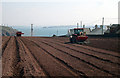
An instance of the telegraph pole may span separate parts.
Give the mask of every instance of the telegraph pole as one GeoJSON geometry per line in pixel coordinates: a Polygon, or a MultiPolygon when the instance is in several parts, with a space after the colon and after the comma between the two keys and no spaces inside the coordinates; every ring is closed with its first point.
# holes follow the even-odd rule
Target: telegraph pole
{"type": "Polygon", "coordinates": [[[77,23],[77,29],[79,27],[79,23],[77,23]]]}
{"type": "Polygon", "coordinates": [[[103,35],[103,31],[104,21],[104,16],[102,19],[102,33],[103,35]]]}
{"type": "Polygon", "coordinates": [[[81,28],[82,26],[82,21],[80,22],[81,24],[81,28]]]}
{"type": "Polygon", "coordinates": [[[31,24],[31,36],[33,36],[33,24],[31,24]]]}
{"type": "Polygon", "coordinates": [[[85,25],[83,25],[83,33],[85,29],[85,25]]]}

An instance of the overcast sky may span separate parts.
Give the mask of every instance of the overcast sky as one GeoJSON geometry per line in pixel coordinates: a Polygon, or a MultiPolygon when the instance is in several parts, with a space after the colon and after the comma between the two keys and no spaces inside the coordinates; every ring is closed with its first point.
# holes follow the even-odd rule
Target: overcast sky
{"type": "Polygon", "coordinates": [[[102,17],[105,17],[105,24],[116,23],[118,23],[118,19],[117,21],[118,15],[118,4],[119,0],[3,0],[2,5],[2,23],[5,24],[16,26],[28,26],[33,23],[34,25],[41,26],[66,25],[74,25],[78,22],[83,21],[83,25],[84,24],[88,25],[101,24],[102,20],[102,17]]]}

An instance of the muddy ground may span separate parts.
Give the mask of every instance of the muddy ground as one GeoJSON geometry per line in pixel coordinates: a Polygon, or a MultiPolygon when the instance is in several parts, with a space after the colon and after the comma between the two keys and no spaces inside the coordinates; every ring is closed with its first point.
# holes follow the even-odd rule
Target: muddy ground
{"type": "Polygon", "coordinates": [[[47,37],[3,37],[2,41],[2,73],[3,77],[10,76],[14,76],[35,77],[62,77],[60,76],[69,77],[97,77],[102,76],[107,77],[111,76],[112,77],[118,77],[120,74],[120,55],[118,45],[119,39],[115,38],[116,39],[110,38],[112,39],[106,38],[107,39],[99,38],[89,38],[90,44],[83,45],[77,44],[71,44],[66,42],[69,42],[69,39],[64,37],[55,37],[51,38],[47,37]]]}

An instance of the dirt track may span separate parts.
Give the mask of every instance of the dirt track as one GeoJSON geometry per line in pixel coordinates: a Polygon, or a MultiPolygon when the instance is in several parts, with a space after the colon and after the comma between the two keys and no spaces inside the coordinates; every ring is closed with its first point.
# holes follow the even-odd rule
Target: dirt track
{"type": "Polygon", "coordinates": [[[75,44],[64,44],[69,40],[66,38],[55,38],[27,37],[3,37],[2,48],[2,60],[3,68],[2,72],[3,76],[32,76],[36,77],[41,76],[45,76],[49,77],[54,76],[63,76],[76,77],[80,77],[85,76],[83,77],[90,76],[116,76],[120,75],[120,53],[92,47],[83,45],[75,44]]]}

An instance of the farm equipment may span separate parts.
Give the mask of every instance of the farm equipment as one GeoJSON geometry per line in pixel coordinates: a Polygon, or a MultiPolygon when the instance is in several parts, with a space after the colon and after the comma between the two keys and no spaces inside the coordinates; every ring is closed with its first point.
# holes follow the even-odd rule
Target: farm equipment
{"type": "Polygon", "coordinates": [[[16,36],[22,36],[20,35],[25,34],[23,33],[19,31],[20,32],[16,32],[16,36]]]}
{"type": "Polygon", "coordinates": [[[70,37],[70,42],[73,43],[78,43],[83,44],[81,43],[86,43],[86,42],[88,38],[88,35],[87,37],[85,31],[84,33],[84,28],[73,28],[75,29],[70,29],[69,32],[70,34],[71,32],[70,37]]]}

